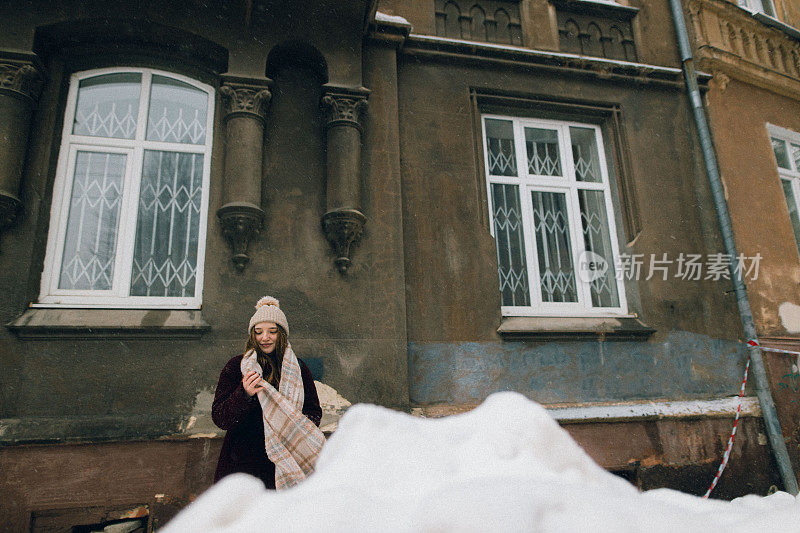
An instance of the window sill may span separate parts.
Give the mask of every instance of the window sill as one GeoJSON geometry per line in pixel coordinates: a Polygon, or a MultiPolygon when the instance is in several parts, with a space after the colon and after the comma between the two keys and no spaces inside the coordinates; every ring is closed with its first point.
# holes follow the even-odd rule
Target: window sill
{"type": "Polygon", "coordinates": [[[655,330],[638,319],[630,317],[504,317],[497,331],[501,336],[510,340],[591,339],[596,337],[601,340],[644,340],[653,334],[655,330]]]}
{"type": "Polygon", "coordinates": [[[50,308],[31,308],[16,319],[5,325],[21,339],[110,337],[118,338],[198,337],[212,328],[202,317],[200,311],[171,310],[80,309],[50,308]]]}

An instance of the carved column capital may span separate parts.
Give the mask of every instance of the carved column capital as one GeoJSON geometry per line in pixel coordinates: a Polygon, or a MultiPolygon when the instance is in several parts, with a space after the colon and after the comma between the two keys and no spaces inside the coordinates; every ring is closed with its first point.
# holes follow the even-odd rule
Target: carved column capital
{"type": "Polygon", "coordinates": [[[340,273],[345,274],[351,263],[350,250],[351,245],[360,239],[366,222],[366,217],[359,211],[355,209],[337,209],[324,214],[322,218],[322,228],[326,238],[334,248],[337,256],[334,262],[340,273]]]}
{"type": "Polygon", "coordinates": [[[264,212],[258,206],[242,203],[229,203],[220,208],[217,213],[222,229],[223,234],[230,243],[233,253],[231,258],[238,271],[242,272],[250,260],[247,252],[250,240],[260,231],[264,218],[264,212]]]}
{"type": "Polygon", "coordinates": [[[327,211],[322,218],[322,228],[326,238],[334,249],[336,256],[334,263],[341,274],[345,274],[351,263],[350,254],[351,245],[360,238],[367,218],[358,210],[360,205],[361,137],[362,133],[361,116],[367,105],[367,99],[370,91],[363,87],[348,88],[326,84],[323,88],[322,106],[326,113],[327,140],[326,183],[327,211]]]}
{"type": "Polygon", "coordinates": [[[222,97],[225,108],[225,120],[238,116],[249,116],[258,120],[265,122],[267,112],[272,95],[270,88],[273,82],[269,78],[259,79],[252,79],[229,76],[222,76],[222,85],[219,91],[222,97]]]}
{"type": "Polygon", "coordinates": [[[351,88],[341,87],[328,84],[323,85],[324,94],[321,103],[326,112],[326,119],[327,127],[330,128],[339,125],[347,125],[357,128],[360,132],[362,131],[361,120],[362,113],[367,107],[367,101],[370,91],[364,87],[351,88]]]}
{"type": "Polygon", "coordinates": [[[40,94],[43,83],[43,76],[35,66],[32,60],[18,59],[7,59],[0,54],[0,93],[8,94],[27,101],[32,106],[37,102],[40,94]]]}
{"type": "Polygon", "coordinates": [[[38,100],[43,84],[43,77],[38,67],[38,61],[35,54],[30,53],[0,50],[0,98],[3,110],[14,109],[12,113],[3,113],[0,117],[0,189],[0,234],[12,225],[21,215],[23,207],[18,197],[24,165],[24,158],[30,127],[31,114],[38,100]]]}
{"type": "Polygon", "coordinates": [[[713,77],[711,83],[716,85],[720,92],[724,92],[726,90],[727,86],[731,80],[729,76],[723,72],[717,70],[713,72],[713,77]]]}

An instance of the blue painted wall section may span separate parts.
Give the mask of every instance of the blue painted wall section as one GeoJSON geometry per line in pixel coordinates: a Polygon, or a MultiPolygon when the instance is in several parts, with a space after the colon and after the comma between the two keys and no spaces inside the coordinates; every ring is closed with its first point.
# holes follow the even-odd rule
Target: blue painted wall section
{"type": "Polygon", "coordinates": [[[504,342],[500,341],[451,343],[445,342],[409,343],[409,353],[411,402],[418,404],[441,403],[477,403],[495,391],[508,390],[518,391],[541,403],[620,401],[644,399],[693,399],[736,395],[740,386],[747,355],[743,344],[688,332],[674,331],[667,334],[665,340],[647,342],[613,341],[504,342]]]}

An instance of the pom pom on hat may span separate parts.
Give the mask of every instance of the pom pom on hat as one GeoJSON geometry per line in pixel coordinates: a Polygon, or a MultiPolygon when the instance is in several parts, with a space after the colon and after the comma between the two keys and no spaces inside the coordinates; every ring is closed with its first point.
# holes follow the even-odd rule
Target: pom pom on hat
{"type": "Polygon", "coordinates": [[[273,297],[269,296],[264,296],[256,302],[255,308],[258,309],[263,306],[268,305],[273,305],[279,308],[279,300],[273,297]]]}
{"type": "Polygon", "coordinates": [[[269,296],[265,296],[259,299],[255,307],[256,311],[250,319],[248,333],[252,330],[255,325],[262,322],[272,322],[279,325],[285,330],[288,336],[289,331],[288,322],[285,315],[279,306],[279,302],[276,298],[269,296]]]}

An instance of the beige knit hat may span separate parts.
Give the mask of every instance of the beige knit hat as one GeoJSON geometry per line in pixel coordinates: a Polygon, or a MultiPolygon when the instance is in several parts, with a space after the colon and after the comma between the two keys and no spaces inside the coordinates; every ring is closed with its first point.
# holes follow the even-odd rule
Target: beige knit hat
{"type": "Polygon", "coordinates": [[[283,327],[288,337],[289,330],[288,323],[285,315],[279,307],[279,301],[273,297],[269,296],[264,296],[256,304],[256,310],[250,320],[248,332],[252,331],[253,327],[257,324],[263,322],[272,322],[283,327]]]}

